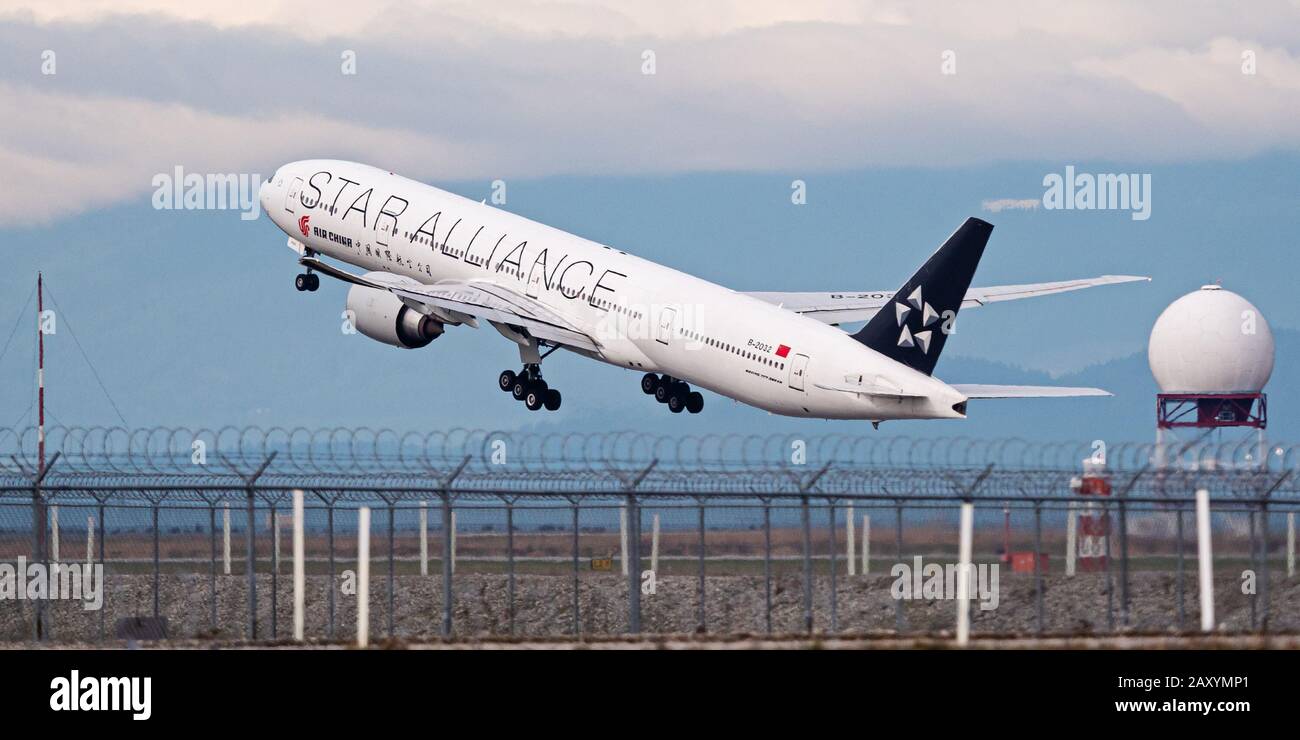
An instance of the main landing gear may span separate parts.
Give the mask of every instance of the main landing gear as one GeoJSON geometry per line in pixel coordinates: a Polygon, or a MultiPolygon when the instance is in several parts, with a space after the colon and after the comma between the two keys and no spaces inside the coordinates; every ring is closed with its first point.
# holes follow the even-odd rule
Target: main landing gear
{"type": "Polygon", "coordinates": [[[641,387],[644,393],[654,396],[656,400],[667,405],[672,413],[679,413],[684,410],[694,414],[698,413],[702,410],[704,402],[703,395],[696,391],[692,391],[687,383],[665,375],[661,377],[653,373],[648,373],[641,379],[641,387]]]}
{"type": "Polygon", "coordinates": [[[298,291],[315,292],[318,288],[320,283],[318,274],[308,272],[297,275],[295,281],[295,286],[298,291]]]}
{"type": "Polygon", "coordinates": [[[558,390],[549,388],[541,376],[539,364],[526,364],[519,373],[507,369],[499,375],[498,384],[501,391],[510,392],[515,399],[523,402],[528,409],[534,411],[543,408],[549,411],[558,410],[561,404],[561,395],[558,390]]]}

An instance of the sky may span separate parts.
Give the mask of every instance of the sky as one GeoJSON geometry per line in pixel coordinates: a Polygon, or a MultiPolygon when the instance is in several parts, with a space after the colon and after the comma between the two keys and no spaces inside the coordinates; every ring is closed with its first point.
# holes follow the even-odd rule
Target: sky
{"type": "Polygon", "coordinates": [[[1275,417],[1294,407],[1287,354],[1299,359],[1293,278],[1300,210],[1300,2],[1156,3],[584,2],[407,3],[8,1],[0,11],[0,251],[0,343],[17,329],[0,356],[0,427],[30,422],[33,335],[25,302],[38,270],[44,271],[62,323],[49,342],[50,410],[65,424],[544,428],[867,433],[859,423],[782,420],[711,395],[699,417],[672,417],[640,393],[635,376],[560,352],[547,361],[547,378],[567,395],[559,414],[529,414],[493,387],[497,371],[517,365],[516,349],[493,332],[455,329],[424,350],[404,352],[339,332],[345,288],[327,281],[314,295],[293,292],[294,258],[270,220],[229,209],[155,209],[156,179],[176,171],[267,176],[285,162],[308,157],[354,158],[481,200],[504,182],[508,210],[743,290],[893,290],[968,215],[996,225],[975,283],[1000,284],[1115,274],[1148,275],[1151,281],[966,311],[935,373],[952,382],[1077,382],[1100,376],[1117,386],[1115,399],[983,404],[964,422],[901,422],[896,433],[1149,438],[1153,387],[1142,354],[1155,316],[1174,298],[1214,280],[1254,301],[1280,338],[1272,407],[1275,417]],[[1143,209],[1065,210],[1047,207],[1046,180],[1075,173],[1134,175],[1147,201],[1143,209]]]}

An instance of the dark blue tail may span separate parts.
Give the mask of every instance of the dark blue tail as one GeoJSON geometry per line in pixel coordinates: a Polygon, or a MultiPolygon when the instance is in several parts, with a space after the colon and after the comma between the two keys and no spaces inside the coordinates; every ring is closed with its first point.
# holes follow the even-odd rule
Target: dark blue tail
{"type": "Polygon", "coordinates": [[[928,375],[932,373],[966,294],[993,227],[985,221],[973,217],[967,219],[902,287],[886,305],[853,337],[872,349],[928,375]]]}

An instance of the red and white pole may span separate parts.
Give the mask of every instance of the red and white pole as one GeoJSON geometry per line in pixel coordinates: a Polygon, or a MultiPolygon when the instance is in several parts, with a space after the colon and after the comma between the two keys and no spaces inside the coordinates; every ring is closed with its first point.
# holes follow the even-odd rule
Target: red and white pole
{"type": "Polygon", "coordinates": [[[39,346],[38,355],[38,439],[39,473],[44,471],[46,461],[45,450],[45,411],[44,360],[43,303],[43,276],[38,272],[38,284],[37,288],[38,300],[38,342],[39,346]]]}

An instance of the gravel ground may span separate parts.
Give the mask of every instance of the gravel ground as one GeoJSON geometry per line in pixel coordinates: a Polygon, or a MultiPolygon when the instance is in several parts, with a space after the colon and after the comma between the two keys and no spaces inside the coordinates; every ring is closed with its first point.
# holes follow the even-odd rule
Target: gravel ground
{"type": "MultiPolygon", "coordinates": [[[[243,639],[247,617],[246,583],[242,576],[217,577],[217,631],[211,629],[207,575],[162,575],[159,602],[173,638],[243,639]]],[[[1105,575],[1083,574],[1071,578],[1055,575],[1044,578],[1045,631],[1060,635],[1094,635],[1107,632],[1105,575]]],[[[519,575],[516,584],[516,636],[561,636],[573,633],[572,578],[546,575],[519,575]]],[[[705,622],[710,635],[739,635],[765,632],[763,579],[759,576],[718,576],[706,578],[705,622]]],[[[510,635],[506,576],[463,573],[455,578],[454,635],[469,638],[510,635]]],[[[890,594],[891,576],[839,577],[837,597],[838,630],[845,634],[885,634],[895,629],[896,603],[890,594]]],[[[397,576],[392,630],[398,639],[419,641],[438,637],[441,620],[442,589],[440,577],[397,576]]],[[[687,634],[699,631],[698,579],[690,576],[660,576],[657,594],[642,596],[642,628],[647,633],[687,634]]],[[[1031,634],[1037,624],[1032,575],[1003,573],[998,608],[984,612],[972,603],[972,632],[977,635],[1031,634]]],[[[581,630],[584,635],[616,635],[627,629],[626,583],[616,575],[585,573],[579,583],[581,630]]],[[[1131,576],[1131,632],[1170,633],[1177,628],[1176,578],[1171,574],[1138,571],[1131,576]]],[[[103,617],[110,639],[118,618],[152,614],[152,579],[146,575],[109,575],[103,617]]],[[[776,634],[802,631],[802,581],[798,575],[773,578],[772,629],[776,634]]],[[[81,642],[98,638],[101,615],[71,602],[55,602],[51,607],[54,636],[58,642],[81,642]]],[[[906,633],[937,635],[954,628],[955,601],[902,601],[906,633]]],[[[1250,630],[1250,603],[1234,577],[1216,579],[1216,609],[1221,631],[1238,632],[1250,630]]],[[[1272,630],[1300,633],[1300,579],[1273,578],[1271,590],[1272,630]]],[[[308,637],[328,637],[327,577],[309,575],[306,590],[306,630],[308,637]]],[[[0,600],[0,642],[22,642],[30,637],[32,608],[28,601],[0,600]]],[[[370,610],[372,640],[388,636],[387,578],[382,574],[372,579],[370,610]]],[[[277,637],[285,638],[292,630],[292,584],[287,574],[278,580],[277,637]]],[[[818,631],[829,629],[830,579],[819,576],[813,585],[814,621],[818,631]]],[[[355,596],[337,595],[336,636],[347,641],[355,635],[355,596]]],[[[258,577],[259,637],[271,638],[271,577],[258,577]]],[[[1186,627],[1199,627],[1198,595],[1193,573],[1186,581],[1186,627]]]]}

